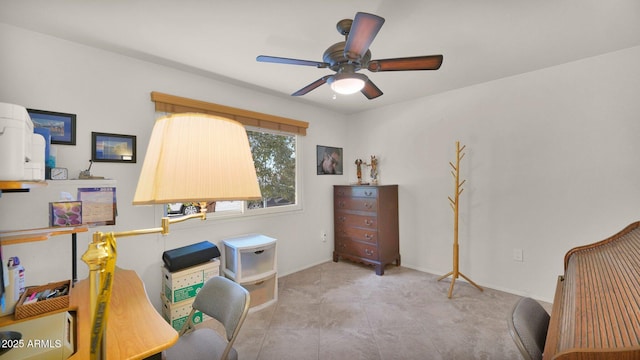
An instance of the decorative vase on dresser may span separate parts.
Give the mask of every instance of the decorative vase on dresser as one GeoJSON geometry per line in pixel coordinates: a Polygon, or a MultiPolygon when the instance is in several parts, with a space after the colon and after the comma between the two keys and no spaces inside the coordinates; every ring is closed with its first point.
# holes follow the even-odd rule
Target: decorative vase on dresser
{"type": "Polygon", "coordinates": [[[333,261],[336,262],[342,258],[375,266],[376,275],[384,275],[384,265],[394,262],[400,267],[401,260],[399,250],[398,190],[398,185],[364,186],[357,185],[351,186],[334,186],[334,243],[333,261]]]}

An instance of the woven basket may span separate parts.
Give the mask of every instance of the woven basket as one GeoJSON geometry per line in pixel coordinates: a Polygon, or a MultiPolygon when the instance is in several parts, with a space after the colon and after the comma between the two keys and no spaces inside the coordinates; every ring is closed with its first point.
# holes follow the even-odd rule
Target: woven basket
{"type": "Polygon", "coordinates": [[[40,286],[30,287],[23,293],[16,305],[14,317],[16,319],[22,319],[42,314],[69,307],[69,294],[71,290],[70,281],[66,280],[67,281],[55,282],[40,286]],[[47,299],[24,305],[25,299],[35,293],[46,291],[47,289],[52,290],[65,285],[68,287],[69,291],[66,295],[54,297],[47,299]]]}

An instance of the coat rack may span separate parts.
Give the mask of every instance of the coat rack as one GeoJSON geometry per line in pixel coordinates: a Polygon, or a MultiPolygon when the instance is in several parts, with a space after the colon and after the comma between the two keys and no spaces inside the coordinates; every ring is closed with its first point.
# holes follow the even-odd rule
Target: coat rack
{"type": "Polygon", "coordinates": [[[454,199],[448,197],[449,201],[454,213],[454,231],[453,254],[453,271],[449,272],[438,279],[439,281],[449,276],[452,276],[452,280],[450,286],[448,294],[448,298],[451,298],[454,285],[457,278],[461,276],[471,284],[483,292],[483,289],[459,271],[459,248],[458,239],[459,197],[463,190],[462,186],[466,180],[460,181],[460,162],[465,154],[462,152],[466,146],[460,146],[460,142],[456,141],[456,165],[449,163],[453,169],[452,173],[454,180],[455,192],[454,199]]]}

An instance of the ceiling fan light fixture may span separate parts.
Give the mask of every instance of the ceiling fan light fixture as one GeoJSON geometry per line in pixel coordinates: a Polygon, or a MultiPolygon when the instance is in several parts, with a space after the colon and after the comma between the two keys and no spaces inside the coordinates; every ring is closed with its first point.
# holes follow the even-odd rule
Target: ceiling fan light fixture
{"type": "Polygon", "coordinates": [[[335,75],[328,81],[333,91],[339,94],[348,95],[356,93],[360,91],[364,88],[367,78],[365,75],[356,73],[350,74],[341,73],[335,75]]]}
{"type": "Polygon", "coordinates": [[[261,55],[256,58],[257,61],[293,65],[312,66],[318,68],[326,68],[332,70],[336,74],[328,74],[291,94],[293,96],[302,96],[326,83],[331,86],[334,100],[337,94],[350,95],[360,91],[368,100],[376,99],[384,93],[366,76],[357,72],[364,69],[374,72],[425,70],[439,70],[443,60],[443,55],[434,55],[373,59],[369,48],[384,23],[385,19],[373,14],[358,12],[353,20],[345,19],[338,22],[337,29],[340,34],[345,36],[345,40],[334,44],[325,50],[322,57],[322,61],[314,61],[261,55]]]}

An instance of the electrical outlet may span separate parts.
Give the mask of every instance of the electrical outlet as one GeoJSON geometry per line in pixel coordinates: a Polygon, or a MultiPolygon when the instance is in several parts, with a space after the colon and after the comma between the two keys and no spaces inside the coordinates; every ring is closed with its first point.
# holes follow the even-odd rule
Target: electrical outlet
{"type": "Polygon", "coordinates": [[[321,240],[322,242],[326,242],[327,240],[327,235],[326,231],[322,230],[321,233],[321,240]]]}
{"type": "Polygon", "coordinates": [[[513,259],[514,261],[523,262],[523,251],[522,249],[514,248],[513,251],[513,259]]]}

